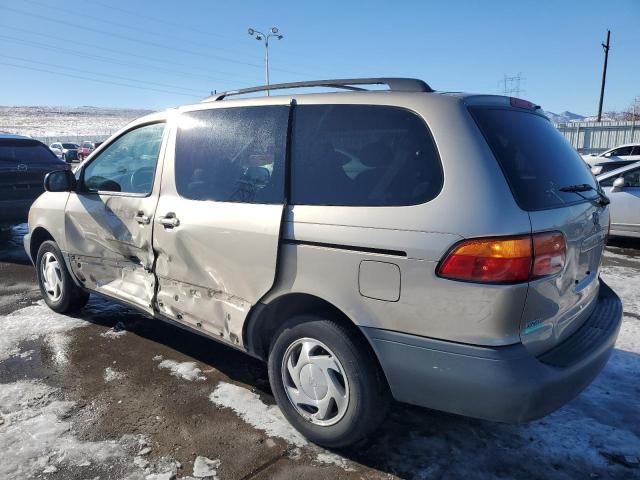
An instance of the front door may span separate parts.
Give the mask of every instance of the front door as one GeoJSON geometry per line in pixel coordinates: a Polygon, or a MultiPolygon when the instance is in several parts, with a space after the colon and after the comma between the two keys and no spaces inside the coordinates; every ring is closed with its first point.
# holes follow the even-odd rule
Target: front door
{"type": "Polygon", "coordinates": [[[224,339],[236,345],[242,344],[242,327],[248,311],[272,288],[275,277],[280,229],[283,212],[285,159],[289,105],[283,98],[281,105],[222,108],[202,108],[181,114],[175,135],[169,143],[162,181],[162,192],[154,225],[154,247],[157,252],[156,271],[158,284],[157,308],[163,315],[224,339]]]}
{"type": "Polygon", "coordinates": [[[155,286],[153,273],[152,226],[160,185],[159,177],[156,173],[158,162],[161,155],[165,126],[162,122],[135,127],[114,140],[86,165],[80,174],[77,192],[70,195],[65,212],[65,229],[71,268],[78,279],[87,287],[100,293],[123,300],[151,313],[155,286]]]}

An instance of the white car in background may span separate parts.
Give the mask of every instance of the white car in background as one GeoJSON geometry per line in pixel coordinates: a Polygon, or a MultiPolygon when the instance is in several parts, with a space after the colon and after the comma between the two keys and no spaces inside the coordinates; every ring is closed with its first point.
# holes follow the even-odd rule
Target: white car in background
{"type": "MultiPolygon", "coordinates": [[[[600,154],[583,155],[583,158],[590,167],[594,167],[598,164],[613,161],[640,161],[640,143],[631,143],[625,144],[610,149],[600,154]]],[[[597,175],[600,172],[593,172],[597,175]]]]}
{"type": "Polygon", "coordinates": [[[640,238],[640,161],[628,165],[598,176],[597,179],[604,191],[611,201],[610,207],[611,225],[610,234],[614,236],[619,236],[640,238]]]}

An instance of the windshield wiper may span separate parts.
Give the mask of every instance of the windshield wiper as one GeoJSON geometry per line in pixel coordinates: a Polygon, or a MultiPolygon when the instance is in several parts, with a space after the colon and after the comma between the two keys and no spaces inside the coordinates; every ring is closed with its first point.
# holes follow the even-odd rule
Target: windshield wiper
{"type": "Polygon", "coordinates": [[[603,207],[610,204],[610,200],[601,190],[596,188],[591,185],[587,184],[577,184],[559,188],[558,190],[564,192],[576,193],[577,194],[584,199],[590,201],[595,201],[595,199],[586,197],[586,196],[581,194],[584,192],[593,191],[597,194],[599,198],[597,201],[598,204],[603,207]]]}

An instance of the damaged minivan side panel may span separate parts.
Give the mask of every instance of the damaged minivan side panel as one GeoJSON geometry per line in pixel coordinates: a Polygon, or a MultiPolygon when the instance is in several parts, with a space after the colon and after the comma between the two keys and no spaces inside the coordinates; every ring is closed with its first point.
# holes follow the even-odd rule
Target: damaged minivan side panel
{"type": "Polygon", "coordinates": [[[99,154],[83,165],[79,175],[78,190],[70,193],[65,212],[65,228],[69,262],[74,275],[86,288],[127,302],[149,313],[153,312],[153,298],[155,290],[155,278],[153,274],[154,253],[152,247],[152,221],[158,199],[160,184],[156,169],[163,154],[163,143],[166,139],[164,118],[154,122],[136,126],[126,131],[100,150],[99,154]]]}
{"type": "Polygon", "coordinates": [[[156,259],[157,290],[156,307],[159,314],[242,347],[242,328],[249,311],[271,288],[274,283],[284,199],[284,175],[289,111],[288,98],[275,100],[275,105],[244,107],[242,102],[225,102],[222,107],[193,108],[180,115],[175,133],[170,137],[162,179],[162,191],[153,228],[156,259]]]}

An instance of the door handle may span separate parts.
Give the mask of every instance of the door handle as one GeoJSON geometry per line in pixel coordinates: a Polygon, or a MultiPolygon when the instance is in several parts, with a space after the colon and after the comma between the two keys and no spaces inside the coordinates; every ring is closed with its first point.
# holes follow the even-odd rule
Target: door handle
{"type": "Polygon", "coordinates": [[[176,227],[180,225],[180,221],[176,218],[175,214],[171,212],[172,213],[167,213],[164,217],[160,217],[158,221],[161,224],[167,229],[171,229],[176,227]]]}
{"type": "Polygon", "coordinates": [[[147,225],[149,224],[151,220],[149,216],[145,215],[146,214],[142,211],[138,211],[135,217],[135,219],[139,224],[143,225],[147,225]]]}

